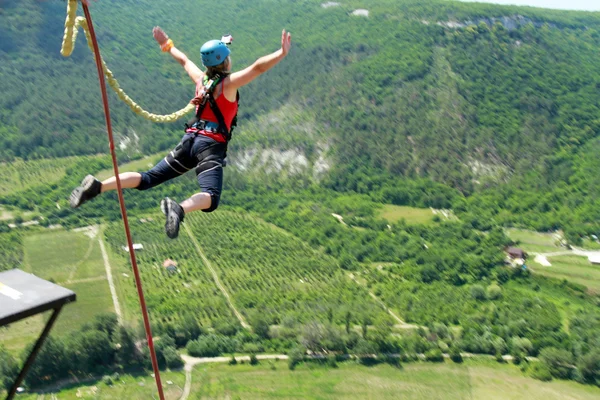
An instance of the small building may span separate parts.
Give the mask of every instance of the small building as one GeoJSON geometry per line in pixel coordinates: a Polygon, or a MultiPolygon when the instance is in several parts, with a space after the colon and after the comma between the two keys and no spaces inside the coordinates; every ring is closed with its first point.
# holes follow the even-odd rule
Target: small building
{"type": "Polygon", "coordinates": [[[163,266],[168,272],[173,273],[177,272],[177,262],[173,260],[169,259],[167,259],[163,262],[163,266]]]}
{"type": "Polygon", "coordinates": [[[593,254],[588,256],[588,260],[593,264],[596,265],[600,265],[600,254],[593,254]]]}
{"type": "Polygon", "coordinates": [[[510,247],[506,249],[506,251],[511,259],[520,259],[524,260],[528,257],[527,256],[526,252],[519,248],[514,247],[510,247]]]}
{"type": "MultiPolygon", "coordinates": [[[[143,250],[143,245],[139,243],[134,243],[133,246],[134,251],[143,250]]],[[[123,246],[123,250],[127,252],[129,252],[129,247],[127,246],[123,246]]]]}

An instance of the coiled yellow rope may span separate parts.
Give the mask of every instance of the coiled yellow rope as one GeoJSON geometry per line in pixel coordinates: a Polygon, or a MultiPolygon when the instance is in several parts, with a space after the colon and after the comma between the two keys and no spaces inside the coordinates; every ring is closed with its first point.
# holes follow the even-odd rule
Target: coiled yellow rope
{"type": "MultiPolygon", "coordinates": [[[[192,104],[188,104],[185,108],[168,115],[160,115],[151,113],[145,110],[131,99],[120,87],[112,72],[108,68],[103,59],[101,59],[103,70],[108,82],[109,86],[113,89],[120,99],[124,101],[135,113],[151,121],[161,123],[173,122],[190,112],[196,107],[192,104]]],[[[88,45],[94,54],[90,35],[86,19],[80,16],[76,17],[77,4],[77,0],[69,0],[67,3],[67,17],[65,23],[65,30],[61,50],[61,54],[66,57],[71,56],[76,40],[79,26],[83,29],[85,33],[88,45]]]]}

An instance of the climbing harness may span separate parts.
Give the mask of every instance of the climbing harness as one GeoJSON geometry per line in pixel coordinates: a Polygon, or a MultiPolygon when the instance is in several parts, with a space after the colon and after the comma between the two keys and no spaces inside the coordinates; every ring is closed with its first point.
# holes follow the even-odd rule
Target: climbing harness
{"type": "MultiPolygon", "coordinates": [[[[219,108],[213,95],[215,89],[226,77],[218,73],[214,78],[210,79],[205,75],[203,79],[203,89],[199,96],[202,96],[202,100],[198,107],[195,117],[186,124],[185,123],[186,133],[195,133],[204,130],[219,133],[223,135],[227,142],[230,141],[234,127],[237,126],[237,112],[232,121],[230,130],[228,129],[223,115],[219,108]],[[202,119],[201,116],[208,103],[210,108],[217,119],[218,124],[202,119]]],[[[237,93],[236,102],[239,103],[239,93],[237,93]]]]}

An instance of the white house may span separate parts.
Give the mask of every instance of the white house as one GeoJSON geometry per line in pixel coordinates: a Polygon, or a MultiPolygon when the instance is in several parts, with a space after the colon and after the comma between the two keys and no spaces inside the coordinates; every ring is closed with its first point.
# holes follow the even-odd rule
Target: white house
{"type": "Polygon", "coordinates": [[[596,254],[587,255],[589,260],[592,264],[600,265],[600,253],[596,254]]]}
{"type": "MultiPolygon", "coordinates": [[[[144,248],[142,244],[138,243],[134,243],[133,246],[134,251],[141,250],[144,248]]],[[[129,248],[128,246],[124,246],[122,247],[124,251],[129,252],[129,248]]]]}

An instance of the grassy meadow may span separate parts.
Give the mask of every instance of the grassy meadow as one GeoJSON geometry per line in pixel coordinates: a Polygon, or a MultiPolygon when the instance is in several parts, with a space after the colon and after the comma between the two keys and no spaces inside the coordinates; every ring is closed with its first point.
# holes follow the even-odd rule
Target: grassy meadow
{"type": "MultiPolygon", "coordinates": [[[[191,393],[189,399],[241,399],[246,400],[291,399],[390,400],[394,399],[419,400],[452,400],[456,399],[491,400],[557,400],[561,399],[580,400],[599,399],[600,391],[598,387],[581,385],[571,381],[540,382],[525,375],[516,366],[509,364],[499,364],[489,359],[470,359],[461,364],[447,362],[439,364],[417,362],[404,364],[400,369],[384,364],[367,367],[350,361],[339,363],[337,369],[312,363],[299,365],[293,372],[289,370],[286,361],[263,360],[256,367],[246,363],[233,366],[223,363],[213,363],[196,365],[192,373],[191,393]]],[[[19,396],[25,400],[127,399],[136,400],[157,398],[154,379],[149,374],[137,375],[125,374],[116,379],[112,385],[99,381],[88,382],[83,385],[72,385],[63,389],[19,396]]],[[[161,376],[166,400],[175,400],[181,397],[185,383],[184,371],[162,371],[161,376]]]]}
{"type": "MultiPolygon", "coordinates": [[[[45,393],[39,393],[23,395],[17,398],[27,400],[50,400],[54,399],[67,400],[92,399],[99,400],[106,400],[110,399],[119,400],[137,400],[158,399],[158,395],[154,378],[149,373],[136,375],[124,374],[114,381],[112,385],[108,385],[101,381],[95,381],[82,385],[71,385],[61,390],[52,390],[45,393]]],[[[161,374],[161,380],[166,400],[179,400],[183,392],[185,381],[185,375],[183,371],[163,371],[161,374]]]]}
{"type": "Polygon", "coordinates": [[[527,230],[511,228],[505,230],[506,235],[513,240],[518,242],[517,246],[528,252],[544,253],[551,252],[561,251],[566,249],[557,245],[557,239],[553,233],[544,233],[527,230]]]}
{"type": "MultiPolygon", "coordinates": [[[[53,230],[27,236],[24,241],[24,270],[44,279],[53,281],[62,286],[72,290],[77,294],[77,301],[64,307],[53,330],[56,334],[65,333],[78,329],[85,323],[93,320],[96,315],[107,312],[114,312],[114,308],[108,285],[104,264],[97,236],[91,238],[83,232],[79,232],[60,230],[53,230]]],[[[49,314],[38,315],[16,323],[5,329],[0,330],[0,341],[10,350],[17,353],[29,343],[33,342],[39,335],[49,314]]]]}
{"type": "Polygon", "coordinates": [[[586,286],[592,293],[600,293],[600,266],[591,264],[587,257],[581,256],[554,256],[547,258],[552,266],[535,265],[535,272],[545,276],[561,279],[566,279],[572,282],[586,286]]]}
{"type": "Polygon", "coordinates": [[[410,224],[430,224],[434,222],[433,220],[434,214],[430,208],[419,208],[386,204],[380,209],[379,213],[380,217],[385,218],[388,222],[393,223],[397,222],[403,219],[410,224]]]}
{"type": "Polygon", "coordinates": [[[523,375],[519,369],[512,365],[502,365],[490,360],[468,360],[463,364],[446,363],[440,364],[416,363],[404,364],[401,370],[385,365],[366,367],[349,362],[341,363],[336,369],[311,364],[301,365],[294,371],[290,371],[285,361],[273,362],[261,361],[260,366],[240,365],[232,366],[221,364],[195,366],[193,376],[192,391],[197,399],[350,399],[371,399],[375,400],[398,399],[432,400],[437,399],[508,399],[549,400],[569,398],[575,400],[597,399],[600,394],[600,389],[565,381],[541,382],[523,375]]]}

